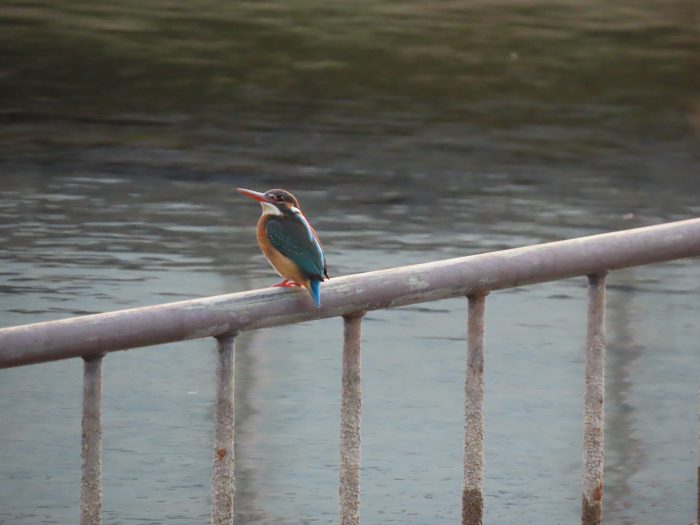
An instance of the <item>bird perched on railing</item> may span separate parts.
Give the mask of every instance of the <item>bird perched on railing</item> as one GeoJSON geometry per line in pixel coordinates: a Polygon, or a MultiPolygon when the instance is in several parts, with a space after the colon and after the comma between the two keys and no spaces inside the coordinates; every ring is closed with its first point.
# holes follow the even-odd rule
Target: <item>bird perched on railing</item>
{"type": "Polygon", "coordinates": [[[285,287],[302,286],[307,289],[316,306],[320,307],[320,283],[328,277],[326,261],[318,236],[301,211],[298,200],[288,191],[281,189],[272,189],[264,193],[238,188],[238,192],[259,202],[262,207],[262,214],[257,224],[257,242],[262,252],[272,266],[284,280],[275,286],[285,287]]]}

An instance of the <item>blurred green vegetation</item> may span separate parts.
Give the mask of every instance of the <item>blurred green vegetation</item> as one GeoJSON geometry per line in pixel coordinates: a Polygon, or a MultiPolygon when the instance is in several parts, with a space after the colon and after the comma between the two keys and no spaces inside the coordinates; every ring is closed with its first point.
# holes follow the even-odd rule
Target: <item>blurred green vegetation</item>
{"type": "MultiPolygon", "coordinates": [[[[0,6],[0,54],[3,58],[0,109],[23,111],[95,112],[213,112],[250,104],[296,101],[346,100],[368,110],[377,107],[427,107],[459,114],[477,103],[506,101],[515,110],[537,118],[537,102],[617,104],[632,106],[684,108],[695,103],[700,87],[700,25],[695,0],[608,3],[598,0],[586,2],[504,1],[387,2],[367,0],[358,2],[291,0],[286,2],[256,1],[91,1],[3,0],[0,6]]],[[[500,115],[509,120],[513,117],[495,110],[495,125],[500,115]]]]}
{"type": "Polygon", "coordinates": [[[209,1],[0,0],[0,161],[51,164],[60,162],[140,172],[288,173],[320,167],[345,173],[459,170],[464,169],[514,169],[527,165],[540,173],[548,163],[565,163],[578,169],[633,172],[636,178],[648,176],[650,165],[658,165],[658,177],[672,171],[677,179],[695,179],[700,161],[700,5],[697,0],[603,1],[494,0],[425,2],[342,1],[209,1]]]}

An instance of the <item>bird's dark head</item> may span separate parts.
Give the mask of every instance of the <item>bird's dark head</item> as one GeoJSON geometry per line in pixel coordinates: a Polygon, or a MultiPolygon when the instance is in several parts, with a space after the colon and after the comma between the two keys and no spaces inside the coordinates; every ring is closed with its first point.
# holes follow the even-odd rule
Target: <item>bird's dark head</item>
{"type": "Polygon", "coordinates": [[[289,192],[283,189],[272,189],[265,192],[264,195],[266,197],[272,202],[276,204],[283,204],[289,207],[293,206],[294,207],[299,208],[299,203],[295,196],[289,192]]]}
{"type": "Polygon", "coordinates": [[[237,187],[238,192],[261,203],[263,210],[263,214],[267,213],[274,214],[282,214],[286,212],[293,211],[292,208],[299,210],[299,201],[289,192],[282,189],[272,189],[262,193],[237,187]]]}

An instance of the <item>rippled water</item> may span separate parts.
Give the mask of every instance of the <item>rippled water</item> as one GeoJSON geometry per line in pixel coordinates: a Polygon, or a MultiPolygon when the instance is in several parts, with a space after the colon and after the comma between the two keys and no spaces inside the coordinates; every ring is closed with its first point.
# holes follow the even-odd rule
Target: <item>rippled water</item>
{"type": "MultiPolygon", "coordinates": [[[[235,186],[294,190],[328,250],[331,275],[342,275],[698,216],[700,183],[698,29],[691,2],[653,2],[650,7],[529,3],[384,4],[238,3],[222,6],[119,3],[112,7],[73,1],[59,5],[6,1],[0,11],[0,51],[6,59],[0,91],[0,308],[5,326],[256,288],[277,281],[254,244],[258,207],[234,192],[235,186]]],[[[694,517],[697,446],[698,331],[700,271],[694,260],[616,272],[610,276],[605,512],[610,523],[690,523],[694,517]]],[[[585,281],[577,279],[491,294],[487,307],[487,465],[485,490],[487,522],[554,524],[576,521],[580,499],[585,281]]],[[[458,522],[461,487],[465,301],[450,300],[370,314],[364,322],[362,512],[364,522],[414,524],[458,522]]],[[[239,524],[336,523],[341,322],[333,319],[242,335],[237,356],[237,511],[239,524]]],[[[208,520],[212,410],[213,342],[194,341],[109,355],[104,364],[104,523],[202,523],[208,520]]],[[[75,360],[0,371],[0,524],[75,523],[78,517],[81,363],[75,360]]]]}

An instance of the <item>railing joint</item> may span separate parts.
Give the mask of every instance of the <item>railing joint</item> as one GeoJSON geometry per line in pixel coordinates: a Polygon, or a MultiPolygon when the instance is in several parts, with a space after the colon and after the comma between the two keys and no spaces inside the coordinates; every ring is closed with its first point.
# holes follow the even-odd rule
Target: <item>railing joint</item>
{"type": "Polygon", "coordinates": [[[487,289],[484,289],[480,290],[476,290],[470,291],[466,294],[465,295],[468,299],[473,300],[474,300],[487,297],[491,292],[491,290],[487,289]]]}
{"type": "Polygon", "coordinates": [[[364,310],[358,310],[360,311],[355,311],[345,314],[342,315],[343,318],[349,321],[355,319],[360,319],[364,317],[368,311],[364,310]]]}
{"type": "Polygon", "coordinates": [[[236,329],[234,330],[226,331],[226,332],[213,336],[216,340],[220,342],[229,338],[233,338],[237,337],[240,333],[240,330],[236,329]]]}
{"type": "Polygon", "coordinates": [[[600,280],[605,278],[610,272],[610,270],[608,269],[605,269],[587,274],[587,277],[591,283],[596,283],[600,280]]]}
{"type": "Polygon", "coordinates": [[[104,352],[100,353],[83,355],[82,358],[85,362],[94,362],[100,360],[108,354],[104,352]]]}

